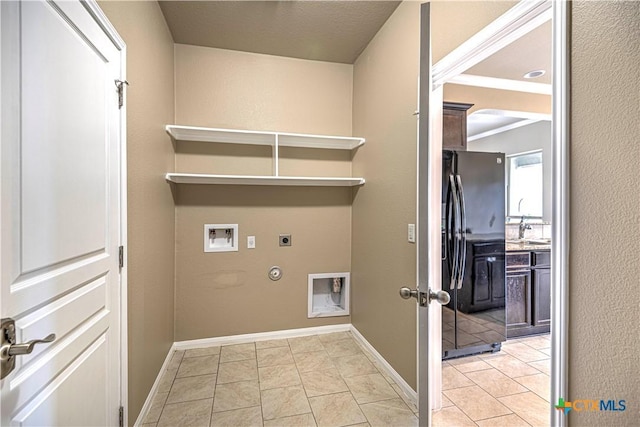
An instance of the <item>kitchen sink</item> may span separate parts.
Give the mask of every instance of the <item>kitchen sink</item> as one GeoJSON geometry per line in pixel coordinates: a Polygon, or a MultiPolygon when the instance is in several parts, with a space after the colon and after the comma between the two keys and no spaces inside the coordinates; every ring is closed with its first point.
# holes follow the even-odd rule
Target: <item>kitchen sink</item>
{"type": "Polygon", "coordinates": [[[507,243],[525,244],[534,245],[550,245],[551,243],[551,239],[524,239],[520,240],[507,240],[507,243]]]}

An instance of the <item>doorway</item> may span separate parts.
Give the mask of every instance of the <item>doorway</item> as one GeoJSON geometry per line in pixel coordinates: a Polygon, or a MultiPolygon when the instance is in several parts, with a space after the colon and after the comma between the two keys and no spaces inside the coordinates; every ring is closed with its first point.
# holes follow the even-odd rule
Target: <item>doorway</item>
{"type": "MultiPolygon", "coordinates": [[[[553,99],[551,135],[553,139],[552,148],[553,155],[552,166],[554,179],[552,189],[554,204],[566,195],[566,138],[567,134],[566,125],[566,102],[568,94],[566,83],[566,5],[561,4],[533,5],[529,4],[529,11],[524,11],[528,6],[521,3],[501,17],[433,67],[433,72],[430,76],[433,80],[433,88],[428,88],[431,97],[437,99],[441,96],[444,83],[455,80],[458,75],[496,52],[532,29],[539,26],[553,17],[553,47],[554,59],[552,80],[553,86],[553,99]],[[496,39],[492,40],[488,35],[514,16],[517,11],[523,13],[520,17],[512,21],[513,27],[502,34],[494,33],[496,39]],[[493,44],[495,48],[491,53],[487,54],[486,49],[493,44]],[[508,41],[503,38],[505,33],[514,37],[508,41]]],[[[534,271],[533,274],[548,279],[548,283],[553,283],[554,294],[549,296],[546,309],[548,326],[549,319],[553,317],[552,334],[553,339],[541,338],[530,346],[523,341],[519,343],[513,342],[514,347],[521,347],[520,350],[532,350],[532,353],[537,351],[534,346],[547,345],[553,341],[553,350],[540,347],[550,354],[542,356],[550,357],[552,368],[546,366],[541,368],[551,373],[551,402],[566,391],[566,360],[559,354],[565,354],[566,344],[564,328],[566,324],[566,320],[564,307],[565,301],[566,278],[563,274],[566,270],[566,243],[567,239],[566,218],[566,202],[561,202],[561,206],[554,206],[551,225],[545,229],[547,237],[551,236],[551,255],[545,255],[548,260],[546,266],[553,260],[553,265],[550,272],[534,271]]],[[[433,147],[429,147],[430,155],[423,158],[428,161],[428,169],[432,170],[423,177],[439,177],[440,173],[433,173],[433,168],[437,170],[441,167],[439,155],[435,155],[433,147]]],[[[429,121],[430,125],[435,118],[441,116],[441,104],[437,104],[432,101],[427,105],[431,106],[429,121]]],[[[552,409],[552,405],[548,403],[548,419],[554,424],[562,422],[552,409]]],[[[440,363],[438,352],[430,351],[430,365],[437,368],[440,363]]],[[[438,138],[433,138],[433,129],[438,125],[431,125],[429,130],[421,133],[421,140],[429,134],[434,142],[439,146],[438,138]]],[[[543,240],[545,236],[530,236],[527,244],[536,244],[543,240]]],[[[439,383],[438,375],[431,375],[430,387],[437,388],[439,383]]],[[[483,86],[491,88],[496,84],[495,79],[490,78],[483,81],[483,86]]],[[[438,408],[440,396],[430,395],[432,406],[438,408]]],[[[454,366],[448,361],[446,367],[471,364],[454,359],[454,366]]],[[[439,330],[436,342],[429,340],[429,346],[437,346],[442,330],[439,330]]],[[[439,323],[439,313],[432,313],[432,323],[439,323]]],[[[482,366],[483,360],[474,360],[476,367],[482,366]]],[[[469,82],[459,78],[457,82],[469,86],[469,82]]],[[[422,387],[425,379],[421,374],[420,380],[422,387]]],[[[419,222],[423,221],[424,212],[421,212],[419,222]]],[[[473,332],[465,331],[467,336],[473,336],[473,332]]],[[[421,392],[420,396],[421,404],[425,402],[421,392]]],[[[533,313],[533,317],[540,317],[540,313],[533,313]]],[[[425,188],[430,188],[427,179],[425,188]]],[[[530,225],[525,225],[525,230],[530,229],[530,225]]],[[[425,414],[421,411],[422,418],[429,413],[425,414]]],[[[442,318],[444,323],[449,319],[442,318]]],[[[534,322],[533,326],[541,326],[534,322]]],[[[445,95],[444,100],[449,101],[445,95]]],[[[423,103],[421,110],[425,109],[423,103]]],[[[434,332],[432,327],[429,332],[434,332]]],[[[428,372],[433,373],[433,368],[428,372]]],[[[535,292],[529,298],[535,296],[535,292]]],[[[466,378],[458,378],[462,381],[466,378]]],[[[464,400],[467,396],[461,396],[464,400]]],[[[549,244],[547,240],[543,243],[549,244]]],[[[549,290],[550,285],[545,288],[549,290]]],[[[507,410],[506,415],[511,412],[507,410]]],[[[511,349],[516,352],[515,348],[511,349]]]]}

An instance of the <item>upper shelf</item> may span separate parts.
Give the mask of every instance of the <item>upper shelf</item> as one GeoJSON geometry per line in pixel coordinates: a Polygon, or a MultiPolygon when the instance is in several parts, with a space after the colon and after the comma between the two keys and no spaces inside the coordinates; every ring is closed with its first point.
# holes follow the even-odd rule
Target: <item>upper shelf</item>
{"type": "Polygon", "coordinates": [[[330,149],[352,150],[364,144],[365,138],[319,135],[278,132],[269,132],[213,128],[173,125],[166,125],[166,132],[176,140],[225,143],[259,145],[275,145],[277,139],[278,146],[330,149]]]}
{"type": "Polygon", "coordinates": [[[253,176],[201,174],[175,173],[167,173],[165,178],[168,182],[172,182],[178,184],[215,184],[238,185],[259,185],[280,186],[345,187],[362,186],[365,182],[364,178],[324,177],[302,177],[280,176],[253,176]]]}

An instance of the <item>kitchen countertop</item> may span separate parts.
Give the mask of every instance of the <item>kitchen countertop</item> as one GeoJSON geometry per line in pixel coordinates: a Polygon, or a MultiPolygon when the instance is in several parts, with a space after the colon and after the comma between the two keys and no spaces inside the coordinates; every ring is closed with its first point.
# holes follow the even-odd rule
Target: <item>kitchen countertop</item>
{"type": "Polygon", "coordinates": [[[551,244],[535,244],[524,242],[517,243],[513,243],[509,241],[506,241],[505,248],[507,252],[540,251],[546,251],[551,250],[551,244]]]}

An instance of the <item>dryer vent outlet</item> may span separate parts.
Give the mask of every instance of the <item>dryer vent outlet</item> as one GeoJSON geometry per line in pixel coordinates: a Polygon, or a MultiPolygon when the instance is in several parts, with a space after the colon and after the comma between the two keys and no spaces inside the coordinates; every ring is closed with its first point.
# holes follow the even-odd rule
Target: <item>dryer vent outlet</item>
{"type": "Polygon", "coordinates": [[[291,246],[291,235],[289,234],[280,234],[279,237],[279,246],[291,246]]]}

